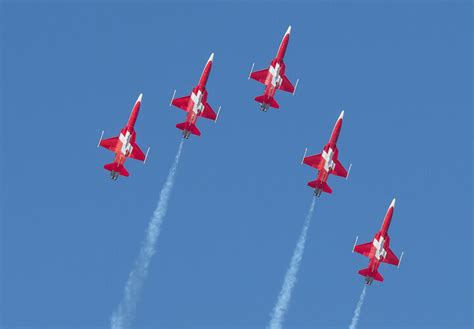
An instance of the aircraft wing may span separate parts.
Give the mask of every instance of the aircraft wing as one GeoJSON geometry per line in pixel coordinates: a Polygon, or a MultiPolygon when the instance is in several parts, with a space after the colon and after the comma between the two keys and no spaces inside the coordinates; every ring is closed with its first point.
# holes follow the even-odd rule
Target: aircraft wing
{"type": "Polygon", "coordinates": [[[172,104],[173,105],[176,107],[184,110],[187,111],[187,107],[190,99],[190,96],[186,96],[182,97],[173,99],[172,104]]]}
{"type": "Polygon", "coordinates": [[[340,160],[335,160],[335,166],[333,170],[332,169],[331,174],[342,177],[346,178],[348,174],[347,171],[339,161],[340,160]]]}
{"type": "Polygon", "coordinates": [[[368,242],[370,243],[366,243],[358,245],[354,247],[354,251],[363,255],[364,256],[369,257],[369,254],[372,248],[372,242],[368,242]]]}
{"type": "Polygon", "coordinates": [[[212,120],[216,120],[217,115],[216,114],[211,107],[207,102],[205,102],[203,111],[199,114],[201,117],[206,118],[212,120]]]}
{"type": "Polygon", "coordinates": [[[398,266],[399,264],[399,260],[392,250],[389,248],[387,249],[386,250],[387,254],[386,255],[383,259],[382,262],[393,265],[398,266]]]}
{"type": "Polygon", "coordinates": [[[295,89],[291,82],[290,81],[285,74],[284,76],[283,74],[282,78],[282,82],[280,86],[279,85],[279,89],[290,93],[293,93],[295,89]]]}
{"type": "Polygon", "coordinates": [[[322,158],[321,154],[316,154],[318,155],[309,156],[304,158],[303,163],[304,163],[314,168],[319,169],[321,162],[322,158]]]}
{"type": "Polygon", "coordinates": [[[100,146],[101,146],[114,152],[119,141],[119,137],[114,137],[106,139],[100,141],[100,146]]]}
{"type": "Polygon", "coordinates": [[[129,156],[129,157],[140,161],[144,161],[145,159],[145,155],[143,152],[136,143],[132,143],[132,151],[129,156]]]}
{"type": "Polygon", "coordinates": [[[268,74],[268,69],[263,69],[265,70],[256,71],[251,73],[250,77],[255,80],[263,84],[265,84],[265,81],[268,74]]]}

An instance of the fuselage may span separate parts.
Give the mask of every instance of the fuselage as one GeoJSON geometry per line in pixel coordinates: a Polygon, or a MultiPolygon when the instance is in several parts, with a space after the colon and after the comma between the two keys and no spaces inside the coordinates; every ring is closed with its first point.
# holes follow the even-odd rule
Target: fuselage
{"type": "Polygon", "coordinates": [[[115,158],[114,162],[118,165],[123,165],[126,159],[130,154],[133,150],[132,143],[135,143],[136,138],[136,134],[133,127],[126,126],[122,129],[120,133],[119,138],[120,143],[117,144],[115,151],[115,158]]]}
{"type": "Polygon", "coordinates": [[[190,124],[195,124],[200,113],[203,112],[206,101],[207,103],[207,98],[208,94],[206,90],[206,84],[212,68],[213,54],[212,54],[205,67],[203,71],[198,84],[193,88],[187,107],[187,112],[186,121],[190,124]]]}
{"type": "Polygon", "coordinates": [[[329,176],[335,167],[335,163],[338,159],[338,155],[337,142],[340,132],[342,125],[342,117],[339,117],[332,132],[329,142],[324,147],[321,156],[324,160],[318,169],[318,174],[316,179],[316,183],[317,189],[321,189],[323,185],[327,180],[329,176]]]}
{"type": "MultiPolygon", "coordinates": [[[[375,277],[376,279],[378,274],[378,269],[381,263],[386,259],[388,254],[390,252],[390,238],[388,232],[393,214],[394,211],[395,199],[394,199],[389,207],[385,216],[380,230],[375,235],[368,253],[366,256],[369,258],[368,272],[364,273],[366,277],[366,281],[369,285],[375,277]]],[[[390,259],[388,262],[390,263],[390,259]]]]}
{"type": "Polygon", "coordinates": [[[115,158],[114,162],[118,167],[124,164],[126,159],[130,154],[132,152],[133,148],[132,144],[134,144],[136,140],[136,133],[134,129],[134,126],[138,117],[139,112],[141,103],[141,95],[140,95],[133,108],[130,116],[126,126],[121,130],[119,137],[119,141],[116,146],[114,153],[115,153],[115,158]]]}
{"type": "Polygon", "coordinates": [[[379,268],[380,264],[387,255],[387,251],[390,245],[390,239],[387,233],[380,231],[375,236],[372,243],[372,247],[370,251],[368,256],[370,260],[369,263],[369,267],[371,271],[368,276],[374,277],[379,268]]]}
{"type": "Polygon", "coordinates": [[[205,88],[198,85],[192,91],[188,104],[187,109],[186,122],[191,124],[195,124],[199,115],[204,109],[204,104],[207,100],[207,92],[205,88]]]}
{"type": "Polygon", "coordinates": [[[285,55],[289,40],[290,33],[287,31],[280,45],[278,50],[277,55],[272,61],[268,70],[267,76],[265,80],[265,94],[267,98],[272,98],[275,94],[276,90],[279,88],[282,83],[282,76],[284,76],[286,67],[283,60],[285,55]]]}

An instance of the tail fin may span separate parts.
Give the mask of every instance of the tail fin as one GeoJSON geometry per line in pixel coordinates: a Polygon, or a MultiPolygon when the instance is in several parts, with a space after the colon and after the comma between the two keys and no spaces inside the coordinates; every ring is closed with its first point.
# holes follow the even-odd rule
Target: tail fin
{"type": "Polygon", "coordinates": [[[201,132],[198,129],[195,124],[192,124],[187,122],[183,122],[176,125],[177,128],[184,131],[188,131],[193,134],[199,136],[201,136],[201,132]]]}
{"type": "Polygon", "coordinates": [[[365,277],[371,277],[375,280],[378,281],[383,282],[384,280],[383,276],[377,271],[373,272],[371,271],[370,267],[358,271],[359,274],[365,277]]]}
{"type": "Polygon", "coordinates": [[[322,182],[318,180],[313,180],[315,181],[309,181],[307,185],[313,188],[319,188],[323,191],[330,194],[332,193],[332,190],[326,182],[322,182]]]}
{"type": "Polygon", "coordinates": [[[128,177],[129,175],[128,171],[127,171],[123,165],[120,165],[114,162],[115,163],[111,163],[104,165],[104,169],[105,169],[109,171],[113,171],[118,173],[123,176],[128,177]]]}
{"type": "Polygon", "coordinates": [[[274,108],[279,109],[279,105],[273,97],[267,97],[265,94],[260,96],[255,97],[255,100],[260,103],[264,103],[269,105],[270,107],[274,108]]]}

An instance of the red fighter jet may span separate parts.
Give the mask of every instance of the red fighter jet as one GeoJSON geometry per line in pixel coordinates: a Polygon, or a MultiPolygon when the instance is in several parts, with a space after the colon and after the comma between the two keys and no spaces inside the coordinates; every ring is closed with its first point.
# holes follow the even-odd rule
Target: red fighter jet
{"type": "Polygon", "coordinates": [[[400,262],[398,258],[390,248],[390,240],[388,232],[395,206],[395,199],[393,199],[386,214],[380,231],[375,236],[373,242],[357,245],[357,238],[353,250],[369,258],[370,259],[368,268],[363,269],[358,272],[361,275],[365,277],[366,284],[370,285],[374,279],[381,282],[385,280],[378,271],[378,269],[381,263],[385,263],[399,266],[400,262]]]}
{"type": "Polygon", "coordinates": [[[306,184],[314,189],[314,194],[319,197],[322,192],[331,193],[333,192],[327,183],[327,180],[330,174],[347,178],[348,176],[348,172],[338,160],[338,149],[336,145],[343,122],[344,111],[342,111],[337,121],[333,130],[328,144],[325,145],[321,154],[314,155],[306,157],[307,148],[305,152],[302,163],[306,164],[318,170],[318,174],[316,180],[309,182],[306,184]]]}
{"type": "MultiPolygon", "coordinates": [[[[265,85],[265,90],[264,94],[255,98],[257,102],[261,103],[261,110],[265,112],[267,111],[269,107],[279,109],[279,104],[275,101],[274,96],[277,89],[292,93],[294,94],[296,88],[292,84],[285,74],[286,67],[283,60],[288,44],[291,30],[291,26],[289,26],[287,31],[284,36],[280,45],[276,58],[273,59],[268,69],[252,72],[254,65],[252,67],[249,77],[265,85]]],[[[297,87],[298,81],[297,79],[296,85],[297,87]]]]}
{"type": "Polygon", "coordinates": [[[116,180],[119,175],[127,177],[130,175],[124,166],[125,160],[129,157],[145,162],[148,155],[149,147],[145,155],[135,142],[136,138],[136,133],[134,128],[138,115],[142,99],[142,94],[140,94],[133,108],[127,124],[121,131],[119,136],[102,140],[103,134],[103,130],[98,145],[110,150],[115,153],[115,159],[113,163],[106,164],[104,168],[111,172],[111,179],[116,180]]]}
{"type": "Polygon", "coordinates": [[[197,86],[193,88],[191,95],[179,98],[174,98],[176,91],[174,92],[171,104],[187,112],[186,121],[176,125],[177,128],[183,131],[183,137],[188,139],[191,133],[201,137],[201,133],[196,126],[197,117],[203,117],[212,120],[217,121],[220,110],[220,106],[217,115],[207,102],[208,93],[206,89],[206,84],[211,71],[214,53],[212,53],[204,69],[198,84],[197,86]]]}

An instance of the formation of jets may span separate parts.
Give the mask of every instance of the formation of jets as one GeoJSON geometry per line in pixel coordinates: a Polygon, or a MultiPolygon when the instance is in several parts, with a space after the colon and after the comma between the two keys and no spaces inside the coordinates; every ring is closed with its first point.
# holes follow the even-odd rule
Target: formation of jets
{"type": "MultiPolygon", "coordinates": [[[[220,107],[216,113],[208,103],[208,93],[206,89],[206,85],[210,75],[215,54],[212,52],[205,66],[198,83],[192,90],[189,96],[175,98],[176,90],[174,92],[170,104],[187,112],[185,121],[175,126],[182,131],[183,138],[188,139],[191,135],[202,136],[196,125],[197,119],[201,117],[216,121],[219,115],[220,107]]],[[[110,171],[111,180],[117,180],[118,176],[130,176],[124,165],[127,157],[146,162],[150,147],[145,154],[136,143],[136,134],[134,126],[137,120],[142,100],[141,93],[134,105],[129,119],[126,125],[120,132],[119,136],[106,139],[102,139],[104,132],[102,131],[98,146],[101,146],[115,153],[115,160],[111,163],[104,165],[104,169],[110,171]]],[[[320,197],[323,191],[331,195],[332,191],[327,182],[330,175],[342,177],[347,179],[352,165],[346,170],[338,159],[339,153],[337,145],[343,122],[344,110],[339,115],[329,140],[320,154],[306,156],[306,149],[301,164],[305,164],[316,169],[318,173],[316,179],[307,183],[313,190],[316,197],[320,197]]],[[[285,74],[286,68],[284,58],[288,45],[292,26],[289,26],[278,49],[276,57],[272,60],[268,68],[254,72],[252,67],[249,77],[265,85],[264,94],[254,99],[261,104],[260,108],[264,113],[271,107],[278,110],[279,106],[274,97],[277,90],[281,90],[294,94],[299,80],[293,85],[285,74]]],[[[386,263],[399,266],[400,261],[389,247],[390,241],[388,233],[395,205],[394,198],[387,212],[380,231],[375,236],[373,242],[357,245],[357,238],[353,250],[369,258],[369,266],[358,273],[365,277],[365,283],[369,285],[375,280],[380,282],[384,280],[378,269],[381,263],[386,263]]]]}

